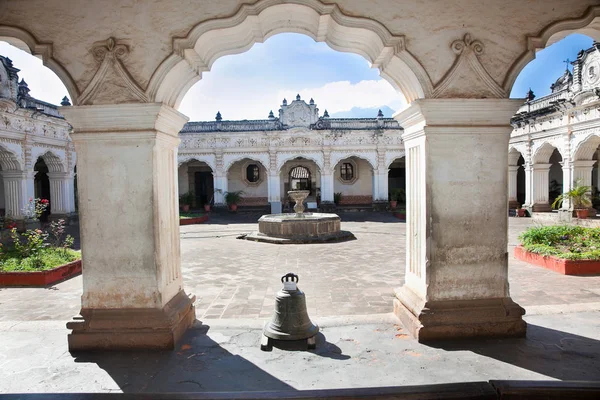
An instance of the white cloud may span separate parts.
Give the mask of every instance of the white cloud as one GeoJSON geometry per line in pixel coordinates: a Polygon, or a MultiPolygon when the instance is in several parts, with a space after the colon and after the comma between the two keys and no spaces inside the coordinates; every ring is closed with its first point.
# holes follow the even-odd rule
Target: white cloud
{"type": "Polygon", "coordinates": [[[393,109],[399,109],[404,103],[403,97],[386,80],[366,80],[355,83],[344,81],[331,82],[316,88],[293,89],[289,88],[276,88],[260,82],[232,79],[214,82],[208,79],[201,81],[190,90],[184,99],[180,108],[181,112],[189,116],[191,120],[213,120],[217,111],[220,111],[224,119],[238,120],[243,119],[265,119],[271,109],[276,114],[284,97],[291,103],[299,92],[303,100],[314,99],[321,113],[326,109],[331,113],[349,110],[354,107],[369,108],[387,105],[393,109]]]}

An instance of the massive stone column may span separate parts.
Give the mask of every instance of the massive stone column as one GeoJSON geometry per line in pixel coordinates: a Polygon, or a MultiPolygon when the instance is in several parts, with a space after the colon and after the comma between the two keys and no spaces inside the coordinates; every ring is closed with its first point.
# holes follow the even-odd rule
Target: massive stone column
{"type": "Polygon", "coordinates": [[[549,203],[549,171],[552,164],[545,164],[537,163],[532,165],[532,180],[533,206],[532,208],[534,212],[546,212],[551,211],[551,206],[549,203]]]}
{"type": "Polygon", "coordinates": [[[74,195],[73,191],[74,185],[73,186],[74,174],[63,172],[49,172],[48,175],[50,186],[51,209],[53,217],[63,217],[73,212],[74,210],[74,195]]]}
{"type": "Polygon", "coordinates": [[[73,332],[68,336],[69,350],[118,349],[172,349],[177,341],[195,319],[193,301],[183,290],[180,262],[177,179],[177,159],[178,133],[188,118],[169,107],[159,104],[139,103],[112,105],[64,107],[60,110],[73,126],[72,138],[78,155],[78,181],[81,242],[83,262],[83,288],[81,316],[66,325],[73,332]]]}
{"type": "Polygon", "coordinates": [[[517,196],[517,181],[518,171],[521,166],[515,165],[508,165],[508,196],[509,208],[518,208],[519,206],[517,196]]]}
{"type": "Polygon", "coordinates": [[[407,190],[407,232],[405,284],[395,292],[394,311],[403,323],[419,341],[477,336],[523,336],[527,326],[521,318],[525,311],[510,299],[507,269],[508,264],[507,243],[507,158],[509,136],[512,129],[508,122],[521,101],[498,99],[433,99],[415,101],[406,109],[395,116],[405,131],[403,137],[406,150],[407,190]]]}

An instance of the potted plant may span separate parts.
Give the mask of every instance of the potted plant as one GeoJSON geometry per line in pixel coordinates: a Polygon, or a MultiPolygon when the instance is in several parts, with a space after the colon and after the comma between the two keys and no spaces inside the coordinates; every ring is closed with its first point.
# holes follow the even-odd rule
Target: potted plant
{"type": "Polygon", "coordinates": [[[405,203],[406,196],[405,194],[405,190],[400,188],[395,188],[391,190],[390,199],[390,206],[393,210],[397,207],[398,203],[405,203]]]}
{"type": "Polygon", "coordinates": [[[194,196],[192,192],[187,192],[180,196],[179,200],[180,200],[181,207],[183,212],[189,212],[189,211],[194,199],[194,196]]]}
{"type": "Polygon", "coordinates": [[[333,199],[335,204],[338,205],[341,201],[342,197],[342,193],[341,192],[338,192],[334,193],[334,199],[333,199]]]}
{"type": "Polygon", "coordinates": [[[582,186],[578,180],[572,189],[558,196],[555,200],[552,205],[553,208],[558,208],[562,206],[562,204],[565,199],[570,201],[579,219],[587,219],[589,212],[589,208],[592,204],[591,191],[591,186],[582,186]]]}
{"type": "Polygon", "coordinates": [[[237,211],[237,207],[239,202],[243,199],[242,195],[244,194],[244,191],[240,190],[239,191],[225,192],[224,198],[226,203],[232,211],[237,211]]]}

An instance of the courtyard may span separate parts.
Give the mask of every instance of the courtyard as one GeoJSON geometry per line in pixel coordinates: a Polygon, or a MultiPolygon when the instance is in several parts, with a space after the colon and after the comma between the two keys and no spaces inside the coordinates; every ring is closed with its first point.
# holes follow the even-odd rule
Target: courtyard
{"type": "Polygon", "coordinates": [[[564,276],[517,260],[511,255],[519,233],[529,226],[541,223],[529,218],[511,218],[509,225],[509,279],[512,298],[527,310],[528,334],[527,339],[494,339],[454,341],[444,344],[422,345],[412,338],[392,313],[393,289],[403,284],[405,259],[405,224],[386,213],[342,213],[342,229],[353,231],[357,240],[339,243],[302,245],[279,245],[238,240],[240,235],[256,229],[256,214],[212,215],[208,224],[181,227],[182,270],[186,292],[197,296],[195,304],[197,321],[173,352],[68,353],[66,322],[79,312],[82,281],[80,276],[47,288],[0,288],[0,340],[4,349],[0,361],[0,392],[151,391],[197,391],[278,390],[407,385],[500,379],[559,379],[596,380],[600,378],[600,276],[564,276]],[[273,313],[275,294],[280,288],[279,278],[287,272],[294,272],[300,275],[299,287],[306,293],[309,316],[322,327],[315,352],[289,351],[276,348],[270,353],[261,352],[258,347],[262,325],[273,313]]]}

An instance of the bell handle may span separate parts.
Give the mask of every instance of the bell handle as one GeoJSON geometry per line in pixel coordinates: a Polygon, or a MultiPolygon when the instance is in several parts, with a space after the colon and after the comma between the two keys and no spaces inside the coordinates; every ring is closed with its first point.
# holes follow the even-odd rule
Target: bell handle
{"type": "Polygon", "coordinates": [[[281,281],[282,283],[286,282],[291,281],[298,283],[299,279],[298,275],[297,275],[293,273],[289,273],[283,276],[282,275],[281,281]]]}

